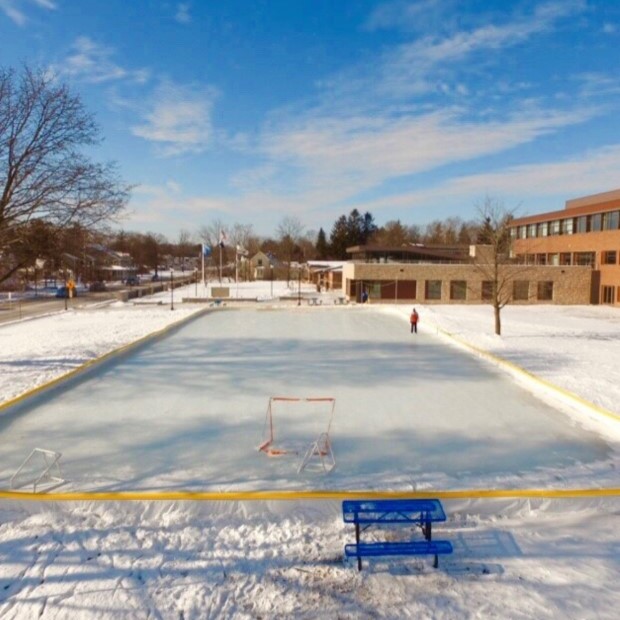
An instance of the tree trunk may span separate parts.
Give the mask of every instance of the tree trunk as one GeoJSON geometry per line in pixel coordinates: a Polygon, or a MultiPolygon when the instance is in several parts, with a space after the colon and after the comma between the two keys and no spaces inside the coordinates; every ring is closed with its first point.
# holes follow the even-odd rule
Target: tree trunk
{"type": "Polygon", "coordinates": [[[494,308],[495,330],[495,334],[497,335],[501,335],[501,327],[500,308],[499,304],[494,304],[494,308]]]}

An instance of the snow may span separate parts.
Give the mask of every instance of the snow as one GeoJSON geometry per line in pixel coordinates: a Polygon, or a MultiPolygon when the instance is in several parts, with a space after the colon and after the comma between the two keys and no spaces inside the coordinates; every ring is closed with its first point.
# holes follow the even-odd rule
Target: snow
{"type": "MultiPolygon", "coordinates": [[[[297,305],[293,286],[290,302],[275,299],[286,292],[278,281],[258,286],[230,285],[233,298],[217,306],[180,301],[205,295],[200,286],[175,291],[174,312],[167,304],[170,293],[94,309],[80,309],[0,326],[0,403],[9,401],[153,332],[162,334],[52,388],[0,410],[3,443],[0,476],[6,489],[11,473],[34,445],[62,451],[68,490],[416,489],[537,488],[618,488],[620,391],[618,310],[606,307],[507,306],[502,313],[503,336],[494,336],[492,310],[486,306],[416,306],[420,314],[419,334],[409,334],[407,306],[333,305],[334,296],[320,295],[321,306],[297,305]],[[270,459],[257,452],[269,394],[336,396],[332,433],[337,465],[331,475],[296,475],[296,459],[270,459]]],[[[567,499],[445,499],[448,522],[435,531],[453,542],[455,554],[441,559],[437,571],[426,558],[374,561],[360,573],[342,560],[344,544],[354,540],[353,528],[343,523],[337,500],[68,502],[42,502],[3,499],[0,508],[0,612],[1,618],[256,618],[261,617],[616,618],[620,597],[616,586],[620,565],[617,525],[620,502],[617,496],[567,499]]],[[[314,416],[303,416],[304,435],[320,430],[314,416]]]]}

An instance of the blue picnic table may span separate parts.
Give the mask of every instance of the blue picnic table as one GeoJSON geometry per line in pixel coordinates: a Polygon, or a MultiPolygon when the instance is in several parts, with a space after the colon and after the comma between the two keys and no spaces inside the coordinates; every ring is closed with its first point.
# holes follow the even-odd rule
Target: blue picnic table
{"type": "Polygon", "coordinates": [[[446,540],[432,540],[432,523],[447,521],[443,507],[438,499],[390,499],[386,500],[343,500],[343,521],[355,524],[356,543],[344,545],[346,558],[357,557],[359,571],[362,567],[362,557],[400,556],[409,555],[434,555],[434,567],[438,567],[438,555],[453,553],[452,543],[446,540]],[[359,534],[372,526],[383,526],[413,525],[420,527],[423,534],[423,540],[361,542],[359,534]]]}

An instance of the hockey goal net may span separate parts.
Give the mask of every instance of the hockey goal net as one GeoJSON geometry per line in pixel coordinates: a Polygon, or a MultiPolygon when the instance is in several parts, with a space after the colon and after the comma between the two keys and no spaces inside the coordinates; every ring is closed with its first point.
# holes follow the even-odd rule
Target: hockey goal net
{"type": "Polygon", "coordinates": [[[306,398],[279,396],[273,396],[269,398],[263,433],[263,437],[258,449],[270,456],[278,456],[288,454],[298,454],[306,450],[309,442],[322,434],[329,434],[335,410],[335,397],[314,397],[306,398]]]}

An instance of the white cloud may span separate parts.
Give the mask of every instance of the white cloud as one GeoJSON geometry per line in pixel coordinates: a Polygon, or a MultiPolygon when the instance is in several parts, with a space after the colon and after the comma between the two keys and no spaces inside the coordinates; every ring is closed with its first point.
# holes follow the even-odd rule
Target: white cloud
{"type": "Polygon", "coordinates": [[[191,22],[191,16],[189,11],[190,7],[190,3],[179,3],[177,6],[177,10],[175,16],[176,21],[182,24],[186,24],[191,22]]]}
{"type": "Polygon", "coordinates": [[[25,12],[29,5],[36,5],[40,8],[48,10],[54,10],[57,8],[56,3],[51,0],[0,0],[0,11],[4,12],[13,22],[20,26],[25,25],[28,20],[25,12]]]}
{"type": "Polygon", "coordinates": [[[97,44],[88,37],[82,36],[75,40],[72,46],[72,52],[68,55],[63,64],[55,68],[58,73],[80,81],[91,83],[100,83],[121,80],[143,83],[148,80],[149,74],[145,69],[130,71],[113,62],[112,58],[115,52],[110,48],[97,44]]]}
{"type": "Polygon", "coordinates": [[[166,81],[155,91],[147,111],[143,115],[145,123],[131,127],[132,134],[157,144],[160,155],[169,156],[203,152],[208,146],[213,136],[211,113],[216,93],[214,89],[207,87],[198,88],[178,85],[166,81]]]}
{"type": "MultiPolygon", "coordinates": [[[[401,193],[377,200],[356,204],[359,209],[376,211],[399,208],[427,208],[459,202],[470,207],[484,195],[509,196],[516,204],[532,198],[562,196],[566,199],[618,188],[618,176],[617,172],[620,167],[620,144],[586,152],[580,155],[566,160],[514,166],[495,172],[453,177],[432,187],[418,191],[401,193]]],[[[561,209],[563,204],[536,205],[538,211],[561,209]]]]}
{"type": "Polygon", "coordinates": [[[398,177],[435,169],[445,165],[499,153],[570,125],[582,122],[592,117],[595,111],[586,109],[568,112],[531,110],[493,121],[483,119],[478,121],[465,120],[457,109],[396,118],[359,116],[348,119],[325,118],[309,120],[304,124],[267,135],[264,140],[264,149],[273,162],[297,167],[306,188],[329,183],[338,194],[347,193],[349,197],[398,177]]]}
{"type": "Polygon", "coordinates": [[[479,52],[496,52],[523,42],[532,37],[552,30],[558,20],[567,17],[584,10],[586,4],[581,0],[561,2],[553,2],[540,5],[531,15],[515,17],[503,24],[486,24],[469,31],[461,30],[444,37],[426,36],[401,45],[385,54],[380,63],[377,79],[379,90],[401,96],[420,94],[437,90],[438,71],[447,71],[450,75],[458,63],[469,60],[472,55],[479,52]]]}
{"type": "Polygon", "coordinates": [[[402,0],[397,0],[378,5],[371,13],[364,26],[367,30],[394,29],[426,33],[446,28],[447,22],[453,23],[451,16],[456,14],[455,0],[420,0],[413,2],[402,0]]]}

